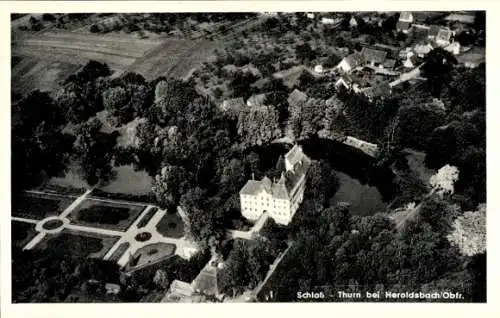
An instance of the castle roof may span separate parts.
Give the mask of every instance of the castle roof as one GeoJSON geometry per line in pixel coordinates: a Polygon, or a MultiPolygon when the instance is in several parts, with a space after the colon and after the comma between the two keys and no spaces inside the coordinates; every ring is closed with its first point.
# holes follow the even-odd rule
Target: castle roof
{"type": "Polygon", "coordinates": [[[261,181],[253,180],[249,180],[240,191],[240,194],[249,195],[256,195],[262,191],[265,191],[270,194],[275,198],[280,199],[289,199],[291,194],[298,182],[306,173],[310,165],[311,161],[303,152],[301,146],[296,145],[285,155],[285,159],[293,166],[293,171],[289,171],[283,172],[280,179],[276,182],[271,181],[268,177],[264,177],[261,181]]]}

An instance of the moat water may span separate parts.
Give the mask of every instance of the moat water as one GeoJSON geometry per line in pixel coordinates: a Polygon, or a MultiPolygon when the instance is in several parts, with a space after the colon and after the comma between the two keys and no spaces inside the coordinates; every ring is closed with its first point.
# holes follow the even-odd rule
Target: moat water
{"type": "MultiPolygon", "coordinates": [[[[382,168],[375,165],[375,160],[362,152],[356,149],[335,141],[317,138],[313,138],[300,142],[304,151],[312,160],[326,160],[330,165],[334,171],[339,181],[339,187],[336,193],[330,200],[331,205],[341,202],[348,202],[351,206],[350,210],[353,215],[372,215],[378,212],[385,212],[388,204],[393,197],[396,187],[393,181],[394,176],[391,170],[387,168],[382,168]]],[[[254,150],[260,155],[261,165],[264,170],[273,167],[281,154],[285,154],[291,147],[291,145],[275,143],[254,150]]]]}

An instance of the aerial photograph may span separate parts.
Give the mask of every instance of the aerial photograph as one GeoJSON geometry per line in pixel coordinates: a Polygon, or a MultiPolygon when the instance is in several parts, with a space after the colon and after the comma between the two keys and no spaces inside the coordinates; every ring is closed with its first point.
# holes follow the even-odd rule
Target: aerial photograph
{"type": "Polygon", "coordinates": [[[486,303],[486,11],[345,11],[341,12],[29,13],[18,12],[10,14],[11,77],[10,81],[11,213],[11,303],[288,303],[293,302],[486,303]]]}

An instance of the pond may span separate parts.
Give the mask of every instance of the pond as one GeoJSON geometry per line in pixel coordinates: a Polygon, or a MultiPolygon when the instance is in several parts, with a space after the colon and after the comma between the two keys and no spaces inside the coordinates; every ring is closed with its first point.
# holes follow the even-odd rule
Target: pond
{"type": "MultiPolygon", "coordinates": [[[[339,181],[339,188],[336,193],[331,199],[330,203],[335,204],[339,202],[348,202],[351,206],[351,213],[357,215],[371,215],[377,212],[384,212],[396,192],[397,188],[394,182],[394,176],[391,170],[387,168],[382,168],[375,165],[375,160],[362,152],[361,151],[335,141],[317,138],[313,138],[299,142],[305,152],[312,160],[326,160],[334,170],[339,181]]],[[[263,147],[251,149],[259,154],[261,170],[265,171],[275,166],[278,159],[281,154],[285,154],[292,146],[288,144],[275,143],[263,147]]]]}
{"type": "MultiPolygon", "coordinates": [[[[109,183],[100,189],[107,192],[116,193],[138,195],[148,195],[151,191],[152,183],[152,179],[144,170],[135,171],[132,165],[123,165],[119,166],[115,166],[113,170],[115,174],[115,178],[109,183]]],[[[55,177],[50,180],[49,184],[65,187],[84,188],[89,188],[89,186],[85,180],[76,172],[74,168],[70,168],[68,172],[62,177],[55,177]]]]}

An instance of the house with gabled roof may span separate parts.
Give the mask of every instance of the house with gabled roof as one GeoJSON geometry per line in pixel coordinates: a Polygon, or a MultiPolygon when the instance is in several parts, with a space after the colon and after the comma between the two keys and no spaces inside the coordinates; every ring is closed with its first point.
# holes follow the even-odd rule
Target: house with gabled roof
{"type": "Polygon", "coordinates": [[[439,30],[436,36],[435,41],[438,46],[444,47],[450,45],[451,41],[451,37],[453,36],[453,31],[450,31],[452,30],[445,28],[443,28],[439,30]]]}
{"type": "Polygon", "coordinates": [[[222,102],[219,107],[221,111],[228,112],[232,111],[234,112],[238,112],[243,110],[246,106],[244,99],[242,97],[238,97],[238,98],[229,99],[222,102]]]}
{"type": "Polygon", "coordinates": [[[248,180],[244,187],[240,191],[240,203],[242,215],[248,219],[253,220],[258,220],[265,212],[278,223],[285,225],[289,224],[303,199],[303,195],[305,188],[306,175],[310,165],[311,161],[304,153],[301,146],[295,145],[285,156],[285,171],[283,171],[279,180],[271,180],[266,176],[259,180],[248,180]]]}
{"type": "Polygon", "coordinates": [[[364,61],[362,55],[358,52],[356,52],[349,55],[342,60],[336,67],[346,73],[351,71],[356,68],[363,65],[364,61]]]}
{"type": "Polygon", "coordinates": [[[396,24],[396,30],[397,32],[401,32],[406,34],[409,33],[409,32],[411,28],[411,24],[410,22],[402,21],[398,21],[396,24]]]}
{"type": "Polygon", "coordinates": [[[246,104],[247,104],[248,107],[259,107],[264,106],[264,103],[266,98],[266,94],[256,94],[258,95],[253,95],[248,99],[246,104]]]}
{"type": "Polygon", "coordinates": [[[297,89],[294,89],[289,95],[289,96],[287,100],[289,105],[293,107],[305,103],[308,99],[308,95],[303,92],[297,89]]]}
{"type": "Polygon", "coordinates": [[[412,23],[414,22],[414,18],[412,13],[410,12],[401,12],[400,14],[399,21],[403,22],[407,22],[411,24],[412,23]]]}
{"type": "Polygon", "coordinates": [[[362,49],[361,54],[365,63],[371,65],[371,66],[382,67],[387,55],[386,51],[369,48],[366,47],[362,49]]]}
{"type": "Polygon", "coordinates": [[[428,30],[428,38],[432,40],[434,40],[442,27],[438,25],[431,25],[428,30]]]}

